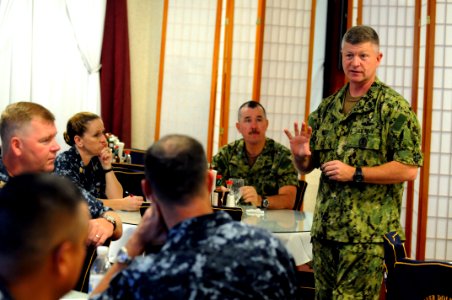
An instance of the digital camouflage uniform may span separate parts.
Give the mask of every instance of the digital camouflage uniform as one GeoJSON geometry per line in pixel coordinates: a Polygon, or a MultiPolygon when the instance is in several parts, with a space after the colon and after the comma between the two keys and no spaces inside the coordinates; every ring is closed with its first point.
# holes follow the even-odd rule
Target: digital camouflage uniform
{"type": "Polygon", "coordinates": [[[10,293],[6,287],[3,282],[0,281],[0,300],[13,300],[12,295],[11,297],[10,293]]]}
{"type": "Polygon", "coordinates": [[[293,259],[279,240],[271,235],[268,231],[232,220],[230,216],[223,211],[185,220],[169,230],[167,239],[161,250],[157,253],[135,258],[131,265],[114,277],[111,281],[108,289],[103,293],[93,298],[97,300],[116,299],[254,299],[297,299],[297,290],[296,267],[293,259]]]}
{"type": "MultiPolygon", "coordinates": [[[[347,115],[343,114],[343,99],[348,88],[348,84],[336,93],[324,99],[317,109],[309,116],[309,124],[313,129],[310,145],[314,167],[318,168],[328,161],[337,160],[354,167],[367,167],[378,166],[391,161],[396,161],[409,165],[422,166],[422,154],[420,150],[421,136],[419,123],[408,102],[400,95],[377,79],[366,93],[347,115]]],[[[400,216],[403,188],[403,183],[382,185],[348,182],[341,182],[330,180],[322,173],[320,181],[311,233],[314,240],[314,246],[319,252],[314,252],[314,264],[316,268],[316,277],[331,274],[331,262],[316,260],[316,256],[322,259],[322,253],[315,241],[331,246],[329,250],[346,248],[345,252],[350,253],[350,245],[373,243],[380,250],[368,249],[373,253],[367,256],[382,254],[383,234],[393,231],[403,232],[400,222],[400,216]]],[[[373,270],[367,269],[369,277],[357,274],[356,279],[371,282],[367,284],[379,288],[382,276],[382,263],[373,270]]],[[[324,252],[323,260],[332,253],[324,252]]],[[[358,296],[361,288],[353,291],[358,296]]],[[[368,266],[376,263],[362,262],[368,266]]],[[[359,261],[366,260],[362,256],[359,261]]],[[[356,287],[361,285],[355,282],[356,287]]]]}
{"type": "Polygon", "coordinates": [[[104,206],[102,202],[96,198],[106,199],[105,190],[106,185],[105,174],[103,170],[98,157],[93,157],[88,166],[84,166],[82,159],[75,147],[72,147],[66,151],[59,154],[55,161],[55,173],[68,178],[78,186],[87,202],[91,213],[91,218],[97,218],[105,212],[111,209],[104,206]]]}
{"type": "Polygon", "coordinates": [[[263,197],[277,195],[281,187],[291,185],[298,186],[298,174],[293,165],[291,158],[291,153],[289,149],[269,138],[266,138],[266,142],[263,151],[258,157],[253,166],[249,166],[244,140],[240,139],[229,144],[222,148],[213,158],[212,163],[214,167],[223,177],[223,182],[230,178],[243,178],[246,185],[255,187],[257,193],[263,197]]]}

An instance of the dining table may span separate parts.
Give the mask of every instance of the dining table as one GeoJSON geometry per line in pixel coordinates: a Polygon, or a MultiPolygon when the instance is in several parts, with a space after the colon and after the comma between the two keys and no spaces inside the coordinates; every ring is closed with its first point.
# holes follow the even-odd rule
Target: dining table
{"type": "MultiPolygon", "coordinates": [[[[310,212],[299,211],[286,209],[274,210],[259,209],[254,207],[242,207],[242,217],[241,222],[268,230],[284,244],[288,251],[294,258],[296,265],[302,265],[312,260],[312,247],[310,241],[310,232],[314,215],[310,212]]],[[[132,212],[128,211],[117,211],[123,223],[123,234],[121,238],[115,241],[110,244],[109,259],[113,262],[119,249],[125,244],[141,220],[141,214],[137,211],[132,212]]]]}

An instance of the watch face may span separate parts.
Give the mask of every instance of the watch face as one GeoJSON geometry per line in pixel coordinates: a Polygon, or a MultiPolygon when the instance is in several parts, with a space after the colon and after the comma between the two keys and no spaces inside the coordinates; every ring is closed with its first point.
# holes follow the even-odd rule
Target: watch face
{"type": "Polygon", "coordinates": [[[118,252],[116,260],[118,263],[129,264],[130,264],[132,260],[129,256],[126,249],[123,246],[118,252]]]}
{"type": "Polygon", "coordinates": [[[262,204],[263,207],[266,208],[269,206],[269,202],[268,199],[263,199],[262,204]]]}
{"type": "Polygon", "coordinates": [[[354,181],[357,182],[358,182],[358,183],[363,181],[363,176],[361,175],[355,175],[354,177],[354,181]]]}
{"type": "Polygon", "coordinates": [[[357,167],[355,173],[353,177],[353,181],[359,183],[363,182],[364,178],[362,171],[363,170],[359,167],[357,167]]]}

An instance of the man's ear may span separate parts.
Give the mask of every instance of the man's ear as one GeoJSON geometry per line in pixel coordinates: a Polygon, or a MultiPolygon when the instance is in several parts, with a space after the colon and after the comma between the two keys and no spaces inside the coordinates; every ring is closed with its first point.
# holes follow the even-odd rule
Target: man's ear
{"type": "Polygon", "coordinates": [[[15,154],[15,156],[19,156],[22,152],[23,144],[22,146],[22,141],[17,137],[12,137],[10,143],[10,148],[11,152],[15,154]]]}
{"type": "Polygon", "coordinates": [[[240,134],[241,133],[243,132],[241,132],[240,123],[238,122],[236,122],[236,128],[240,134]]]}
{"type": "Polygon", "coordinates": [[[212,193],[214,188],[215,188],[214,183],[215,178],[214,177],[214,173],[210,171],[207,171],[206,180],[207,187],[209,194],[212,193]]]}
{"type": "Polygon", "coordinates": [[[153,195],[152,190],[149,183],[147,179],[142,179],[141,184],[142,190],[145,197],[148,201],[152,199],[153,199],[153,195]]]}
{"type": "Polygon", "coordinates": [[[70,241],[65,241],[56,247],[54,251],[52,256],[53,264],[55,272],[58,276],[58,278],[67,278],[71,274],[73,266],[72,260],[73,250],[74,245],[70,241]]]}

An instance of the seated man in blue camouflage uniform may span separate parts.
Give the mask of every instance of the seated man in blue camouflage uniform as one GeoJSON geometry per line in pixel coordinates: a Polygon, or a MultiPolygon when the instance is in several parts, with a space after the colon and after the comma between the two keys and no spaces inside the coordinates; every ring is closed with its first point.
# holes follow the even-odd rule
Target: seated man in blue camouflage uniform
{"type": "Polygon", "coordinates": [[[416,117],[405,98],[376,78],[376,70],[382,58],[379,46],[379,36],[370,26],[354,26],[344,35],[342,43],[342,65],[349,82],[339,91],[323,100],[317,110],[309,115],[309,126],[303,122],[300,130],[296,122],[294,135],[285,130],[290,142],[296,166],[304,174],[318,167],[322,171],[317,198],[312,229],[313,263],[315,277],[316,299],[378,299],[383,276],[383,235],[390,231],[404,232],[400,223],[400,216],[404,181],[415,180],[422,161],[420,127],[416,117]]]}
{"type": "Polygon", "coordinates": [[[153,205],[146,211],[140,224],[127,243],[118,253],[117,260],[92,294],[92,299],[297,299],[297,284],[294,261],[281,242],[265,230],[232,220],[226,212],[213,213],[210,201],[211,185],[214,179],[212,173],[207,171],[207,160],[201,144],[190,137],[178,135],[171,135],[163,138],[148,149],[146,156],[145,169],[146,179],[142,186],[147,199],[152,199],[153,205]],[[156,252],[156,245],[164,245],[156,252]],[[146,251],[145,257],[140,255],[146,251]]]}
{"type": "MultiPolygon", "coordinates": [[[[55,159],[60,147],[55,138],[57,133],[54,115],[44,107],[36,103],[28,102],[17,102],[7,106],[1,115],[0,124],[0,131],[2,143],[2,158],[0,161],[0,183],[8,182],[9,178],[15,176],[26,173],[30,173],[53,172],[55,159]]],[[[90,228],[87,242],[94,251],[97,246],[104,244],[107,239],[117,239],[121,237],[122,233],[122,224],[119,216],[109,208],[104,205],[85,190],[80,190],[88,204],[92,219],[90,221],[90,228]]],[[[87,291],[86,276],[82,276],[76,288],[87,291]]],[[[91,259],[91,257],[87,257],[87,264],[91,259]]]]}
{"type": "Polygon", "coordinates": [[[256,101],[248,101],[240,106],[236,126],[237,130],[242,134],[243,138],[226,145],[214,156],[212,162],[213,166],[224,179],[235,178],[243,178],[246,184],[241,190],[243,201],[259,207],[274,209],[293,209],[298,181],[298,175],[292,163],[290,150],[272,139],[265,137],[269,122],[264,107],[256,101]]]}
{"type": "Polygon", "coordinates": [[[78,278],[86,252],[86,240],[88,232],[89,217],[87,205],[77,187],[68,180],[55,174],[39,173],[18,175],[11,178],[0,191],[0,300],[41,299],[59,299],[73,288],[78,278]]]}

